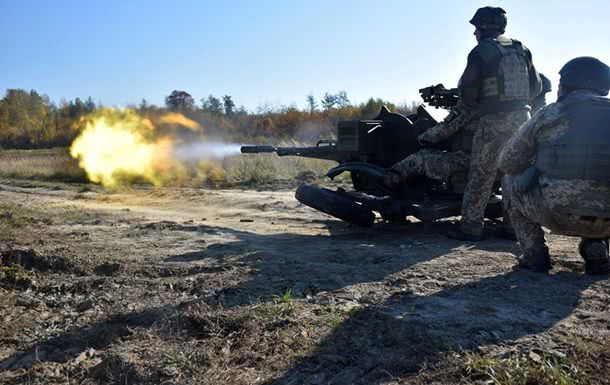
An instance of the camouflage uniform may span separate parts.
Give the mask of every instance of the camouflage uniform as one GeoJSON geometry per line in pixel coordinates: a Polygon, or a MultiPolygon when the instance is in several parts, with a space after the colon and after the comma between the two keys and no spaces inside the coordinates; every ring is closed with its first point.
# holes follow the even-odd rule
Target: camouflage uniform
{"type": "Polygon", "coordinates": [[[539,95],[541,88],[540,78],[532,63],[531,53],[519,42],[500,35],[484,39],[470,52],[466,68],[459,81],[460,99],[463,104],[477,110],[480,116],[473,141],[471,162],[462,206],[461,233],[476,238],[481,237],[483,230],[484,212],[490,196],[494,182],[498,176],[497,159],[502,147],[524,122],[529,119],[529,102],[532,95],[539,95]],[[506,56],[507,49],[518,53],[506,56]]]}
{"type": "MultiPolygon", "coordinates": [[[[541,253],[548,254],[541,225],[559,234],[589,238],[607,238],[610,234],[610,187],[607,183],[589,180],[571,179],[555,179],[544,174],[540,175],[537,185],[528,192],[520,192],[516,175],[531,165],[534,160],[538,146],[555,140],[568,131],[569,123],[566,118],[565,105],[560,101],[551,104],[537,113],[534,117],[521,127],[516,135],[512,137],[502,151],[499,158],[499,168],[508,174],[503,178],[502,187],[504,206],[509,215],[516,234],[523,251],[524,259],[534,258],[541,253]]],[[[586,97],[594,94],[586,89],[574,92],[586,97]]]]}
{"type": "Polygon", "coordinates": [[[449,139],[452,140],[452,151],[447,151],[430,148],[421,149],[391,167],[404,178],[416,175],[424,175],[429,178],[452,185],[460,184],[460,181],[465,179],[470,161],[471,139],[476,127],[474,111],[462,111],[454,120],[441,122],[422,133],[417,139],[422,143],[439,143],[449,139]]]}
{"type": "Polygon", "coordinates": [[[464,193],[462,208],[461,230],[466,233],[481,236],[483,229],[484,212],[491,193],[493,185],[498,176],[497,163],[498,156],[503,146],[525,121],[529,120],[529,112],[525,110],[520,111],[502,112],[482,116],[479,120],[474,138],[468,179],[464,193]]]}

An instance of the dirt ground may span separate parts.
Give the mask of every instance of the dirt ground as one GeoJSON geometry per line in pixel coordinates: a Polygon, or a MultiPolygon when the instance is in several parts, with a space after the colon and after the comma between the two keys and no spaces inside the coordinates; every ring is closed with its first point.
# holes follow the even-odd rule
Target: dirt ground
{"type": "Polygon", "coordinates": [[[421,222],[398,225],[378,223],[371,229],[356,228],[297,203],[292,189],[258,190],[153,189],[144,187],[115,192],[58,184],[26,183],[0,179],[0,202],[12,205],[0,217],[8,221],[21,214],[23,223],[1,243],[0,318],[0,383],[7,384],[203,384],[243,384],[554,383],[610,383],[610,284],[607,277],[584,275],[576,239],[548,234],[554,269],[547,275],[515,269],[518,246],[512,241],[490,238],[478,243],[459,242],[439,235],[454,224],[448,221],[435,224],[425,232],[421,222]]]}

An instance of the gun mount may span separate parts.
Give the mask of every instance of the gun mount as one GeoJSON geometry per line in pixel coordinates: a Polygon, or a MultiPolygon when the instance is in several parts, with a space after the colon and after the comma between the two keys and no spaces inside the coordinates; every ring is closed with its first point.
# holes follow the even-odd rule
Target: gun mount
{"type": "Polygon", "coordinates": [[[417,113],[408,117],[391,112],[384,106],[380,112],[373,120],[354,120],[337,122],[336,140],[321,140],[313,147],[277,147],[268,145],[256,146],[249,145],[241,147],[241,153],[275,153],[279,156],[298,156],[322,159],[334,160],[340,163],[355,162],[365,162],[384,167],[389,167],[415,151],[421,147],[417,142],[417,135],[437,123],[422,106],[417,113]]]}
{"type": "MultiPolygon", "coordinates": [[[[373,120],[338,121],[335,141],[320,141],[313,147],[242,146],[241,153],[275,153],[279,156],[297,156],[333,160],[340,164],[327,172],[327,176],[332,179],[345,172],[349,172],[354,190],[349,192],[344,189],[333,190],[318,186],[305,184],[298,187],[295,194],[296,199],[308,206],[348,222],[363,226],[370,226],[374,223],[376,216],[374,212],[378,212],[383,219],[394,222],[404,222],[407,216],[413,216],[425,222],[460,215],[462,196],[462,192],[455,188],[422,176],[412,177],[397,191],[388,190],[383,183],[383,178],[387,173],[387,168],[424,147],[416,141],[418,135],[436,124],[435,120],[421,105],[415,113],[407,116],[391,112],[385,106],[373,120]]],[[[497,198],[492,198],[485,214],[492,219],[501,215],[501,204],[497,198]]],[[[437,99],[439,105],[449,104],[450,97],[437,99]]]]}

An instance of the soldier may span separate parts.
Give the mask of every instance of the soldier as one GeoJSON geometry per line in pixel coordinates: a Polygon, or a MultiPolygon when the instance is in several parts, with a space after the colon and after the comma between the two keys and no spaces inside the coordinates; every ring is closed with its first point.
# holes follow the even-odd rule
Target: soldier
{"type": "MultiPolygon", "coordinates": [[[[464,109],[463,105],[458,104],[452,110],[444,121],[427,130],[417,138],[421,145],[433,145],[450,140],[450,152],[432,148],[427,148],[419,150],[393,166],[390,171],[395,171],[388,174],[385,184],[391,188],[411,176],[418,175],[424,175],[429,178],[445,183],[451,190],[462,192],[469,166],[472,147],[472,140],[477,127],[476,111],[472,109],[464,109]]],[[[546,105],[546,94],[552,90],[551,81],[540,72],[542,91],[530,101],[532,115],[546,105]]],[[[504,229],[509,231],[513,240],[512,229],[504,229]]]]}
{"type": "Polygon", "coordinates": [[[497,173],[497,158],[502,147],[519,126],[529,119],[530,100],[541,92],[540,78],[533,64],[530,51],[518,41],[503,36],[507,22],[506,13],[501,7],[485,7],[477,10],[470,23],[474,25],[478,44],[469,54],[466,68],[459,82],[460,98],[465,107],[475,109],[480,117],[474,137],[470,167],[462,207],[461,230],[450,233],[449,236],[465,240],[478,240],[482,239],[484,213],[497,173]]]}
{"type": "Polygon", "coordinates": [[[610,234],[610,100],[606,96],[610,89],[610,67],[593,57],[579,57],[567,62],[560,71],[560,83],[558,91],[558,101],[542,109],[536,116],[521,127],[503,149],[499,158],[499,167],[508,174],[503,178],[502,187],[505,209],[509,214],[523,253],[519,263],[521,267],[543,272],[550,268],[549,253],[541,226],[546,227],[559,234],[582,237],[578,251],[584,259],[586,272],[592,274],[608,274],[610,267],[608,248],[608,238],[610,234]]]}
{"type": "Polygon", "coordinates": [[[418,151],[392,166],[391,171],[386,178],[385,184],[390,187],[400,184],[405,179],[417,175],[424,175],[429,178],[445,183],[454,190],[462,190],[470,162],[470,154],[472,146],[472,140],[476,126],[474,110],[461,111],[461,106],[454,107],[448,117],[442,122],[427,130],[418,137],[418,141],[423,145],[436,144],[450,139],[451,152],[430,148],[425,148],[418,151]]]}
{"type": "MultiPolygon", "coordinates": [[[[485,7],[477,10],[470,22],[476,27],[474,34],[479,44],[469,53],[466,68],[458,84],[459,93],[458,110],[465,117],[443,122],[423,134],[419,138],[422,143],[436,142],[459,132],[468,133],[464,125],[474,119],[471,127],[475,128],[471,147],[468,176],[462,206],[462,216],[460,230],[448,233],[451,237],[466,240],[478,240],[482,239],[484,212],[497,176],[497,158],[501,148],[520,125],[529,119],[530,100],[541,92],[540,78],[532,62],[530,51],[518,41],[503,36],[507,22],[506,13],[501,7],[485,7]]],[[[432,176],[431,167],[411,167],[418,164],[438,165],[445,170],[444,177],[449,169],[456,169],[456,163],[449,157],[445,163],[439,161],[439,152],[419,154],[419,159],[414,155],[411,159],[407,158],[392,167],[395,173],[386,178],[386,183],[396,183],[401,177],[406,177],[423,169],[425,174],[432,176]]],[[[462,157],[462,162],[468,158],[462,157]]]]}

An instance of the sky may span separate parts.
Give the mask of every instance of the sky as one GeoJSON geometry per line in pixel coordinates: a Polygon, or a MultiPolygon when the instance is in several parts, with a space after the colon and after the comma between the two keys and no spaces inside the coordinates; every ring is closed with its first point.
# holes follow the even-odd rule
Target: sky
{"type": "Polygon", "coordinates": [[[0,94],[11,88],[34,89],[49,96],[54,102],[89,96],[105,105],[120,106],[140,103],[143,97],[150,103],[162,105],[166,96],[176,89],[188,91],[197,101],[210,95],[231,95],[235,103],[251,111],[263,106],[305,106],[306,95],[313,94],[318,100],[326,92],[345,90],[351,101],[358,103],[375,96],[396,103],[419,101],[417,89],[442,82],[447,87],[455,87],[465,65],[467,54],[476,44],[470,19],[478,7],[488,5],[500,6],[506,10],[508,18],[507,36],[520,40],[531,50],[536,68],[551,79],[555,91],[560,67],[573,56],[594,56],[610,64],[610,3],[600,0],[479,1],[337,0],[281,1],[129,0],[53,0],[0,0],[0,94]]]}

